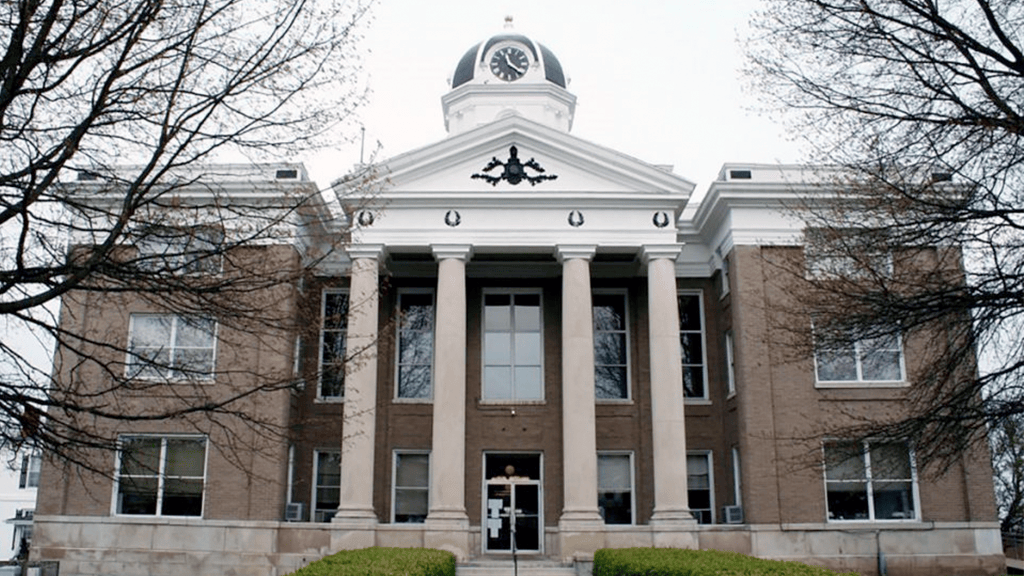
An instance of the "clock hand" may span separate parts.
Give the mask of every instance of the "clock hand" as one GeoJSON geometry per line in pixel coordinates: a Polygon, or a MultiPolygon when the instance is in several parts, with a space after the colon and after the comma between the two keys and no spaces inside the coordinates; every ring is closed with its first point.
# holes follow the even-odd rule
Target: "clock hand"
{"type": "Polygon", "coordinates": [[[508,56],[507,52],[504,56],[507,65],[514,70],[520,74],[524,74],[526,72],[511,62],[509,54],[508,56]]]}

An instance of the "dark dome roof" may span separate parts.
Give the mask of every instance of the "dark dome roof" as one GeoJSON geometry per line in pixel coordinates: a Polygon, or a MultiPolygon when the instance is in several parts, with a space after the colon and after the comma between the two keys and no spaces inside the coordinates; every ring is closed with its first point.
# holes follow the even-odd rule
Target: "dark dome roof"
{"type": "Polygon", "coordinates": [[[542,63],[546,80],[566,89],[565,77],[560,63],[550,50],[522,35],[516,34],[502,34],[494,36],[485,42],[479,43],[470,48],[460,60],[456,68],[452,82],[453,89],[473,79],[478,59],[482,61],[492,46],[500,42],[511,41],[520,43],[526,46],[530,51],[534,60],[542,63]]]}

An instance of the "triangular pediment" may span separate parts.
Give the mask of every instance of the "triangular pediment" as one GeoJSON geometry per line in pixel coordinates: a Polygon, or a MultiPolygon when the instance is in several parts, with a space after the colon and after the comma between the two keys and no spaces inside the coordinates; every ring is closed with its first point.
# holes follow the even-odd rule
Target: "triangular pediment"
{"type": "MultiPolygon", "coordinates": [[[[538,194],[627,194],[673,196],[679,203],[685,203],[694,187],[693,183],[660,167],[516,116],[512,116],[392,158],[377,165],[373,172],[386,181],[382,188],[382,195],[396,199],[408,194],[448,194],[454,196],[485,194],[504,195],[538,194]],[[504,166],[498,165],[488,172],[484,170],[493,159],[503,163],[509,162],[512,146],[517,149],[519,160],[524,163],[533,159],[544,173],[526,167],[525,173],[530,176],[540,175],[557,177],[532,184],[525,179],[514,185],[504,179],[493,184],[482,178],[471,178],[476,174],[500,177],[504,166]]],[[[339,192],[345,188],[344,179],[334,183],[339,192]]]]}

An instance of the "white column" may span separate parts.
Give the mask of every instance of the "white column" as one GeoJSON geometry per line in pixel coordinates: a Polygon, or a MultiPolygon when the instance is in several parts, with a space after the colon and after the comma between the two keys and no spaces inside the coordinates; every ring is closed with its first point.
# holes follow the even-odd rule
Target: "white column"
{"type": "Polygon", "coordinates": [[[559,246],[557,255],[563,266],[562,315],[562,390],[564,502],[560,525],[586,523],[602,523],[597,504],[597,466],[596,443],[593,319],[589,262],[597,249],[594,245],[579,246],[559,246]]]}
{"type": "Polygon", "coordinates": [[[334,520],[340,522],[376,523],[377,519],[373,506],[374,460],[376,412],[378,317],[379,303],[379,282],[378,278],[379,260],[383,250],[381,245],[354,245],[346,248],[351,260],[350,290],[346,350],[350,359],[345,363],[344,416],[340,489],[340,505],[334,520]]]}
{"type": "Polygon", "coordinates": [[[434,348],[433,409],[432,443],[430,469],[430,509],[426,522],[440,529],[444,523],[469,530],[465,505],[465,440],[466,400],[466,263],[471,255],[471,247],[467,245],[457,246],[433,246],[434,257],[438,259],[438,277],[434,348]]]}
{"type": "Polygon", "coordinates": [[[696,524],[688,507],[685,423],[677,293],[675,271],[675,259],[681,251],[681,244],[644,246],[642,260],[647,264],[651,407],[655,495],[651,524],[696,524]]]}

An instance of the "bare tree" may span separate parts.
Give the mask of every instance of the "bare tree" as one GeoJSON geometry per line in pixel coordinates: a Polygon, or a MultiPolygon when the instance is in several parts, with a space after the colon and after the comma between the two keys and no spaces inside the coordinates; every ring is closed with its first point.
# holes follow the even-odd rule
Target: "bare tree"
{"type": "Polygon", "coordinates": [[[804,352],[816,352],[826,367],[849,361],[873,368],[885,365],[885,354],[903,345],[908,351],[905,378],[912,383],[898,413],[879,414],[834,433],[871,437],[914,439],[918,457],[943,469],[983,443],[990,428],[999,428],[1024,413],[1024,342],[1020,335],[1024,313],[1024,165],[1022,93],[1024,81],[1024,4],[983,0],[771,0],[752,21],[755,32],[748,46],[752,86],[807,144],[814,161],[830,166],[831,180],[795,207],[807,221],[809,235],[805,258],[795,258],[791,276],[806,284],[795,305],[808,312],[804,352]]]}
{"type": "MultiPolygon", "coordinates": [[[[245,183],[263,178],[258,169],[220,167],[225,158],[266,161],[338,142],[347,119],[364,97],[360,76],[359,29],[372,0],[17,0],[0,4],[0,318],[6,331],[0,346],[0,445],[16,448],[26,441],[67,459],[88,465],[84,450],[113,447],[119,423],[173,419],[237,430],[239,421],[254,431],[280,424],[254,417],[258,394],[295,386],[294,373],[237,363],[232,374],[216,374],[205,340],[246,340],[274,350],[292,348],[302,320],[293,309],[275,305],[296,291],[311,262],[325,254],[275,251],[273,246],[308,242],[294,237],[298,230],[313,230],[325,208],[319,191],[292,165],[278,165],[278,187],[258,189],[245,183]],[[100,326],[84,314],[88,305],[116,310],[141,299],[154,315],[132,318],[134,334],[129,340],[123,327],[100,326]],[[56,369],[38,365],[15,339],[34,338],[57,349],[56,369]],[[159,342],[171,331],[201,344],[171,352],[159,342]],[[219,386],[203,385],[215,375],[219,386]]],[[[342,239],[344,230],[319,230],[342,239]]]]}
{"type": "Polygon", "coordinates": [[[997,470],[995,486],[997,502],[1000,509],[1001,531],[1006,532],[1015,532],[1019,534],[1024,530],[1024,429],[1021,425],[1021,417],[1004,419],[998,427],[991,431],[993,450],[993,467],[997,470]]]}

